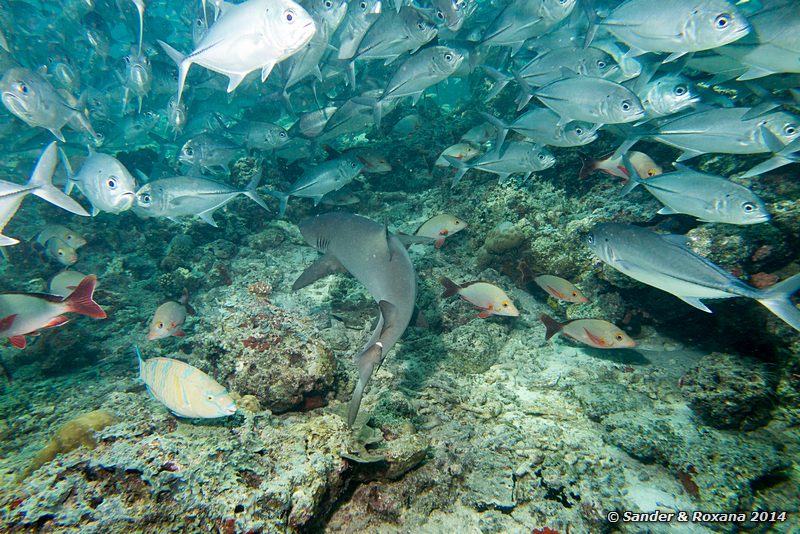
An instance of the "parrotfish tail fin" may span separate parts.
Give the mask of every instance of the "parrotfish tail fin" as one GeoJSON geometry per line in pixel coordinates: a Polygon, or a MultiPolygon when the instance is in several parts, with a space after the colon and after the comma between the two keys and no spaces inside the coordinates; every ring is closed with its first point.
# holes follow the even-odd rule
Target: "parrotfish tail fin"
{"type": "Polygon", "coordinates": [[[794,329],[800,331],[800,310],[791,302],[790,297],[800,289],[800,273],[795,275],[777,284],[762,291],[761,296],[756,299],[774,314],[784,321],[794,329]]]}
{"type": "Polygon", "coordinates": [[[478,113],[497,130],[497,137],[495,143],[495,150],[499,150],[503,145],[510,128],[508,124],[488,113],[483,112],[478,113]]]}
{"type": "Polygon", "coordinates": [[[138,345],[134,346],[138,362],[139,374],[139,379],[142,379],[144,370],[144,361],[141,356],[138,345]]]}
{"type": "Polygon", "coordinates": [[[372,375],[373,371],[382,359],[383,348],[382,343],[378,342],[369,347],[359,355],[358,360],[359,374],[359,378],[351,398],[348,408],[348,417],[347,422],[348,426],[352,426],[358,413],[363,396],[364,391],[372,375]]]}
{"type": "Polygon", "coordinates": [[[84,278],[75,289],[63,302],[67,307],[66,311],[88,316],[94,318],[103,319],[108,316],[105,312],[93,299],[93,293],[96,285],[97,279],[95,275],[89,275],[84,278]]]}
{"type": "Polygon", "coordinates": [[[176,64],[179,70],[178,77],[178,83],[177,100],[176,104],[180,104],[182,94],[185,84],[188,69],[191,63],[185,62],[186,57],[168,44],[160,40],[156,40],[167,54],[176,64]]]}
{"type": "Polygon", "coordinates": [[[28,184],[30,186],[37,186],[32,192],[37,196],[65,210],[77,215],[86,216],[90,214],[73,199],[52,185],[52,180],[58,161],[58,151],[55,141],[44,150],[38,161],[28,184]]]}
{"type": "Polygon", "coordinates": [[[452,179],[451,187],[455,188],[466,173],[472,166],[463,161],[453,157],[446,155],[442,156],[454,167],[458,170],[452,179]]]}
{"type": "Polygon", "coordinates": [[[445,290],[441,295],[442,298],[448,298],[452,296],[457,294],[461,288],[460,286],[448,278],[446,277],[441,277],[439,280],[442,285],[444,286],[445,290]]]}
{"type": "Polygon", "coordinates": [[[551,339],[552,337],[563,329],[563,325],[559,322],[553,318],[546,314],[542,313],[540,316],[540,319],[543,323],[546,329],[545,340],[551,339]]]}
{"type": "Polygon", "coordinates": [[[496,82],[483,101],[488,101],[494,99],[512,79],[512,77],[499,71],[499,70],[487,65],[478,65],[483,70],[496,82]]]}
{"type": "Polygon", "coordinates": [[[625,168],[628,174],[629,179],[627,183],[620,193],[621,196],[624,196],[631,192],[634,188],[643,183],[643,181],[633,165],[631,164],[630,160],[627,155],[623,155],[622,160],[625,168]]]}
{"type": "Polygon", "coordinates": [[[255,202],[265,210],[270,212],[269,208],[262,198],[258,194],[256,190],[259,185],[261,178],[261,173],[257,172],[248,185],[244,191],[244,194],[249,198],[255,202]]]}
{"type": "Polygon", "coordinates": [[[513,74],[515,79],[520,86],[520,93],[517,98],[516,101],[518,105],[517,111],[520,111],[527,106],[531,99],[533,95],[533,90],[528,82],[523,78],[519,72],[513,74]]]}

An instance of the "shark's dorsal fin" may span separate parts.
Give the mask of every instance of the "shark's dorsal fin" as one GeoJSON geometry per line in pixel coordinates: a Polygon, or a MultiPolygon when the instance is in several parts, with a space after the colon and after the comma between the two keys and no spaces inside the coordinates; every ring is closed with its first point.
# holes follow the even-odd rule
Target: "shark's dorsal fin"
{"type": "Polygon", "coordinates": [[[302,274],[297,279],[292,286],[292,291],[297,290],[331,274],[348,272],[337,259],[331,254],[325,254],[316,260],[304,270],[302,274]]]}

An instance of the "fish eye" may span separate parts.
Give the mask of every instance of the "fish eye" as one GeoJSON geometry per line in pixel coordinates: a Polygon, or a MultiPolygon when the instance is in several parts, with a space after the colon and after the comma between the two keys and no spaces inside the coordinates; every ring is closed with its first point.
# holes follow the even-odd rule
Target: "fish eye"
{"type": "Polygon", "coordinates": [[[574,292],[572,292],[572,297],[573,297],[577,298],[578,296],[577,292],[572,291],[574,292]]]}
{"type": "Polygon", "coordinates": [[[674,92],[677,96],[681,96],[687,93],[688,88],[684,85],[679,85],[675,87],[674,92]]]}
{"type": "Polygon", "coordinates": [[[756,207],[753,203],[749,202],[747,202],[743,204],[743,208],[746,213],[751,213],[751,212],[755,211],[756,207]]]}
{"type": "Polygon", "coordinates": [[[544,161],[546,159],[544,154],[540,154],[539,153],[538,158],[540,161],[544,161]]]}
{"type": "Polygon", "coordinates": [[[647,175],[650,177],[656,176],[657,174],[657,173],[656,169],[651,169],[653,168],[649,169],[648,168],[647,175]]]}
{"type": "Polygon", "coordinates": [[[295,18],[295,14],[293,10],[289,9],[284,12],[284,13],[283,17],[286,22],[290,24],[292,24],[293,23],[295,18]]]}
{"type": "Polygon", "coordinates": [[[423,30],[424,30],[425,26],[424,26],[423,22],[418,22],[418,29],[423,30]]]}
{"type": "Polygon", "coordinates": [[[107,186],[111,189],[116,189],[117,185],[117,179],[113,176],[108,178],[107,182],[107,186]]]}
{"type": "Polygon", "coordinates": [[[361,9],[366,9],[367,7],[367,3],[362,1],[360,4],[361,9]]]}
{"type": "Polygon", "coordinates": [[[158,329],[162,329],[164,325],[163,326],[163,322],[160,322],[156,325],[158,329]]]}
{"type": "Polygon", "coordinates": [[[126,64],[130,64],[131,63],[131,59],[130,56],[124,56],[124,58],[123,58],[126,64]]]}
{"type": "Polygon", "coordinates": [[[502,305],[503,307],[507,307],[509,306],[508,302],[503,302],[502,305]]]}
{"type": "Polygon", "coordinates": [[[24,94],[27,94],[29,89],[28,88],[27,84],[21,81],[17,81],[17,87],[18,91],[24,94]]]}
{"type": "Polygon", "coordinates": [[[327,9],[331,8],[333,4],[332,3],[330,0],[327,0],[324,4],[327,9]]]}
{"type": "Polygon", "coordinates": [[[445,60],[449,62],[453,60],[453,55],[450,53],[446,53],[444,57],[445,57],[445,60]]]}
{"type": "Polygon", "coordinates": [[[442,11],[441,10],[437,10],[437,14],[436,15],[439,19],[444,20],[445,17],[442,11]]]}
{"type": "Polygon", "coordinates": [[[214,397],[212,396],[214,395],[208,395],[207,398],[207,400],[212,401],[214,397]]]}
{"type": "Polygon", "coordinates": [[[606,62],[602,60],[598,60],[596,64],[599,69],[604,69],[606,66],[606,62]]]}
{"type": "Polygon", "coordinates": [[[618,341],[623,341],[624,338],[622,334],[620,333],[619,333],[615,335],[615,339],[618,341]]]}
{"type": "Polygon", "coordinates": [[[57,253],[59,256],[63,256],[64,254],[63,250],[59,249],[57,252],[57,253]]]}
{"type": "Polygon", "coordinates": [[[595,242],[595,238],[593,234],[594,233],[589,233],[587,237],[587,241],[588,245],[593,245],[595,242]]]}
{"type": "Polygon", "coordinates": [[[277,135],[282,138],[286,138],[287,135],[286,132],[282,131],[277,135]]]}
{"type": "Polygon", "coordinates": [[[630,100],[624,100],[621,105],[622,110],[624,111],[628,111],[632,109],[632,104],[630,100]]]}
{"type": "Polygon", "coordinates": [[[184,152],[188,156],[193,156],[194,152],[193,148],[189,147],[187,147],[184,152]]]}
{"type": "Polygon", "coordinates": [[[151,197],[149,194],[145,194],[140,197],[142,203],[145,204],[149,204],[151,201],[151,197]]]}
{"type": "Polygon", "coordinates": [[[204,25],[204,23],[202,19],[198,18],[199,19],[196,19],[195,23],[198,28],[202,28],[204,25]]]}
{"type": "Polygon", "coordinates": [[[784,134],[788,136],[792,136],[796,134],[797,133],[797,129],[795,125],[791,124],[785,126],[784,130],[784,134]]]}
{"type": "Polygon", "coordinates": [[[576,134],[580,136],[581,135],[583,134],[583,129],[579,127],[576,127],[574,131],[575,131],[576,134]]]}
{"type": "Polygon", "coordinates": [[[729,24],[731,19],[731,15],[723,13],[716,18],[714,23],[716,28],[721,29],[725,29],[729,24]]]}

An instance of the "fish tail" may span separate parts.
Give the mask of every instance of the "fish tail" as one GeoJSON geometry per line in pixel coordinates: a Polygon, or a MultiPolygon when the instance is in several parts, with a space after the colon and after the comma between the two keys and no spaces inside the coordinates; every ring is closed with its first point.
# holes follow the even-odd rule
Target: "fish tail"
{"type": "Polygon", "coordinates": [[[582,162],[582,166],[579,172],[579,179],[584,179],[594,173],[597,169],[598,163],[600,160],[588,157],[586,154],[579,152],[582,162]]]}
{"type": "Polygon", "coordinates": [[[138,362],[139,374],[139,379],[143,379],[144,369],[144,361],[141,356],[138,345],[134,346],[138,362]]]}
{"type": "Polygon", "coordinates": [[[548,315],[544,313],[540,314],[540,319],[543,323],[546,329],[545,339],[546,341],[552,338],[556,334],[562,330],[564,325],[548,315]]]}
{"type": "Polygon", "coordinates": [[[461,288],[460,286],[448,278],[446,277],[441,277],[439,280],[445,289],[441,296],[443,298],[448,298],[452,296],[457,294],[461,288]]]}
{"type": "Polygon", "coordinates": [[[497,137],[495,143],[495,150],[500,150],[504,142],[510,128],[508,124],[504,122],[500,119],[488,113],[482,112],[479,114],[497,130],[497,137]]]}
{"type": "Polygon", "coordinates": [[[178,81],[177,104],[179,104],[181,99],[183,89],[185,85],[185,81],[190,63],[185,63],[186,56],[185,56],[165,42],[158,39],[157,41],[171,59],[175,62],[178,67],[179,72],[178,81]]]}
{"type": "Polygon", "coordinates": [[[800,273],[795,275],[777,284],[762,291],[760,296],[756,298],[756,300],[789,325],[796,330],[800,331],[800,310],[791,302],[790,297],[800,289],[800,273]]]}
{"type": "Polygon", "coordinates": [[[533,91],[530,85],[521,74],[518,72],[513,74],[515,79],[520,86],[520,92],[516,100],[517,104],[518,104],[517,111],[520,111],[527,106],[533,96],[533,91]]]}
{"type": "Polygon", "coordinates": [[[451,183],[451,187],[456,187],[460,181],[466,173],[472,166],[463,161],[453,157],[446,155],[442,156],[454,167],[458,170],[457,171],[453,178],[451,183]]]}
{"type": "Polygon", "coordinates": [[[622,160],[628,175],[628,181],[622,190],[619,196],[625,196],[628,194],[639,185],[643,183],[643,181],[635,168],[631,163],[627,155],[622,155],[622,160]]]}
{"type": "Polygon", "coordinates": [[[93,299],[93,294],[96,284],[97,279],[95,275],[89,275],[83,279],[75,289],[63,302],[67,307],[66,311],[88,316],[94,318],[103,319],[108,316],[105,312],[93,299]]]}
{"type": "Polygon", "coordinates": [[[65,210],[78,215],[89,216],[89,213],[76,201],[63,192],[59,190],[52,184],[52,180],[58,161],[56,143],[54,142],[46,147],[39,159],[29,181],[28,185],[37,187],[31,192],[35,195],[65,210]]]}
{"type": "Polygon", "coordinates": [[[359,366],[359,378],[351,398],[348,408],[348,426],[352,426],[358,413],[365,389],[368,384],[374,369],[380,366],[383,354],[383,345],[378,341],[361,353],[357,359],[359,366]]]}
{"type": "Polygon", "coordinates": [[[486,96],[485,101],[493,100],[506,86],[511,81],[512,77],[488,65],[480,65],[479,67],[493,79],[495,80],[495,84],[486,96]]]}
{"type": "Polygon", "coordinates": [[[258,194],[256,190],[259,185],[261,178],[261,173],[257,172],[250,182],[246,188],[243,193],[249,198],[255,202],[265,210],[270,212],[269,208],[264,201],[258,194]]]}
{"type": "Polygon", "coordinates": [[[279,216],[283,216],[285,213],[290,195],[286,193],[284,193],[277,191],[269,191],[268,194],[279,201],[279,216]]]}

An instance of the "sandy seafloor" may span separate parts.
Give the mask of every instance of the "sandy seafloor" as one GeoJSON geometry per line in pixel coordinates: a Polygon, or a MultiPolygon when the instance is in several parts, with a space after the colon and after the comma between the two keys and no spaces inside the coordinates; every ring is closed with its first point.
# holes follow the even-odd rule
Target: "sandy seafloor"
{"type": "MultiPolygon", "coordinates": [[[[652,218],[659,205],[642,191],[620,204],[617,179],[599,176],[578,185],[559,168],[522,183],[515,179],[501,186],[489,175],[469,173],[462,188],[451,192],[444,174],[407,158],[403,175],[369,176],[354,188],[364,201],[345,208],[409,232],[435,213],[455,212],[471,225],[440,248],[415,244],[410,252],[420,280],[419,305],[430,326],[410,328],[373,378],[353,432],[340,417],[355,382],[353,355],[368,336],[378,306],[353,280],[337,275],[292,294],[289,286],[317,254],[302,241],[295,224],[303,215],[335,209],[292,198],[287,219],[277,219],[243,198],[216,215],[220,230],[198,222],[142,221],[130,213],[87,220],[69,218],[38,202],[27,204],[8,229],[23,233],[42,220],[66,222],[90,238],[75,269],[98,274],[97,300],[110,312],[105,322],[82,318],[45,333],[23,352],[4,344],[0,353],[14,375],[13,384],[0,384],[0,532],[530,532],[547,527],[558,532],[797,532],[800,527],[800,452],[796,360],[797,336],[754,302],[742,299],[714,305],[718,313],[710,318],[663,293],[637,285],[599,266],[582,243],[591,224],[616,217],[638,223],[652,218]],[[240,396],[238,415],[218,421],[179,420],[152,398],[136,378],[135,343],[147,357],[172,355],[203,369],[240,396]],[[545,343],[542,311],[560,318],[597,316],[620,322],[633,315],[637,351],[604,351],[584,348],[558,337],[545,343]],[[57,456],[20,482],[17,476],[65,421],[98,408],[112,413],[118,421],[97,433],[95,448],[82,447],[57,456]],[[777,524],[609,523],[605,516],[612,510],[654,511],[719,512],[762,510],[795,512],[777,524]],[[522,312],[521,317],[480,319],[468,303],[439,298],[441,275],[460,282],[484,278],[506,289],[522,312]],[[197,314],[187,319],[187,337],[147,342],[146,324],[158,303],[177,298],[186,286],[197,314]],[[593,302],[582,306],[552,302],[529,280],[544,271],[577,281],[593,302]],[[757,350],[737,352],[729,336],[754,336],[769,344],[783,343],[763,360],[757,350]],[[399,185],[411,175],[420,183],[410,191],[399,185]]],[[[697,227],[696,239],[739,239],[731,248],[711,247],[716,261],[727,266],[798,222],[792,189],[776,179],[758,187],[770,206],[786,208],[768,228],[697,227]]],[[[40,290],[56,270],[23,243],[3,266],[4,289],[40,290]]],[[[267,169],[267,183],[286,190],[277,169],[267,169]]],[[[453,139],[431,141],[426,161],[453,139]]],[[[392,162],[400,168],[403,153],[394,153],[392,162]]]]}

